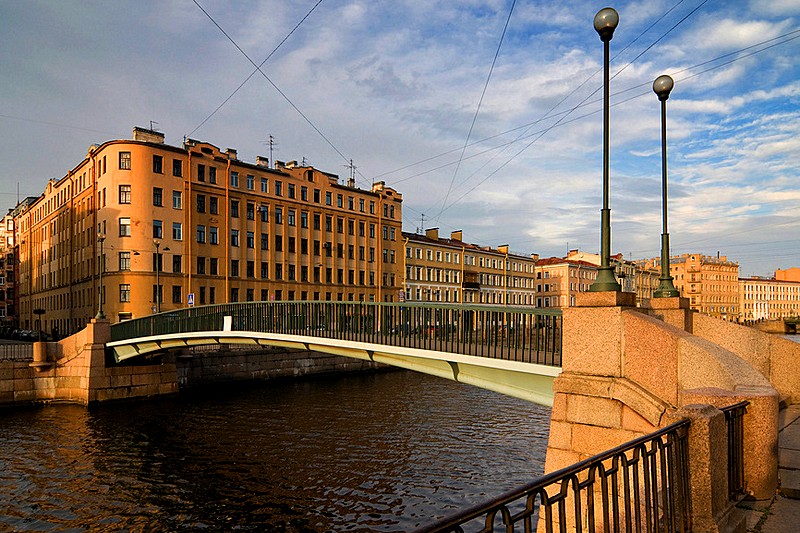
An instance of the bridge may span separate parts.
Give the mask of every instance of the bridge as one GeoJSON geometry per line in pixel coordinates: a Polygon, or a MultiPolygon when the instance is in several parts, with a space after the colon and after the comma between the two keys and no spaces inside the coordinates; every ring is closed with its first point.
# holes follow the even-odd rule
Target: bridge
{"type": "Polygon", "coordinates": [[[111,341],[107,345],[118,363],[165,351],[210,344],[242,344],[256,346],[274,346],[322,352],[381,363],[425,373],[480,387],[548,406],[553,403],[553,380],[561,372],[561,311],[516,307],[444,304],[411,302],[398,303],[344,302],[292,302],[249,302],[195,307],[154,315],[111,325],[111,341]]]}

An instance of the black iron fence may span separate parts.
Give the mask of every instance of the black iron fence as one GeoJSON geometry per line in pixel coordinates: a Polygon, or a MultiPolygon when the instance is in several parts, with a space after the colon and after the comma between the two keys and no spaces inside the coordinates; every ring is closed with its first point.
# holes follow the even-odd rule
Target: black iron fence
{"type": "Polygon", "coordinates": [[[484,533],[499,531],[547,532],[588,531],[687,532],[691,530],[691,515],[688,461],[688,420],[683,420],[650,434],[556,472],[547,475],[527,485],[488,502],[418,530],[418,533],[474,531],[484,533]]]}
{"type": "Polygon", "coordinates": [[[749,404],[749,401],[743,401],[721,409],[725,416],[727,428],[728,483],[728,489],[729,499],[735,499],[744,493],[744,429],[743,418],[746,413],[746,409],[749,404]]]}
{"type": "Polygon", "coordinates": [[[416,303],[324,302],[304,302],[251,302],[194,307],[122,322],[111,326],[112,341],[175,333],[232,330],[331,338],[504,359],[557,366],[561,366],[562,311],[519,307],[416,303]]]}

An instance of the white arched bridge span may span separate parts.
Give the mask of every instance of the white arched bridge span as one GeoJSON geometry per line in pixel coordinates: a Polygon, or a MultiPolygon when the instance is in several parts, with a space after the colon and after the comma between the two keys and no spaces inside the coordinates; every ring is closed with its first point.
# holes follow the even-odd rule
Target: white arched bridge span
{"type": "Polygon", "coordinates": [[[117,362],[164,351],[209,344],[246,344],[303,349],[368,360],[425,373],[484,388],[544,405],[552,405],[553,395],[552,382],[561,371],[561,315],[559,311],[519,307],[483,306],[419,303],[314,302],[246,302],[196,307],[163,313],[112,325],[110,347],[117,362]]]}

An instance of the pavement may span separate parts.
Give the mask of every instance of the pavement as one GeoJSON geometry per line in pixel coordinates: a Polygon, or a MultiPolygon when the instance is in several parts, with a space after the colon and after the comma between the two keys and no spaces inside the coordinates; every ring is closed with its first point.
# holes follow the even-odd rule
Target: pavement
{"type": "Polygon", "coordinates": [[[739,507],[746,510],[747,516],[747,531],[753,533],[800,533],[800,405],[792,405],[780,411],[779,418],[779,489],[776,495],[772,500],[743,502],[739,507]]]}

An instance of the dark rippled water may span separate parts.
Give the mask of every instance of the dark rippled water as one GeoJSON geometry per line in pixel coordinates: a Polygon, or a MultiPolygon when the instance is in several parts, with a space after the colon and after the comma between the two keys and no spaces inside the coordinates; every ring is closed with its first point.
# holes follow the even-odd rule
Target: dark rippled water
{"type": "Polygon", "coordinates": [[[388,373],[292,382],[265,382],[255,386],[207,389],[203,393],[173,399],[110,405],[88,409],[67,405],[0,411],[0,531],[404,531],[501,493],[542,473],[548,430],[549,409],[475,388],[411,372],[388,373]]]}

